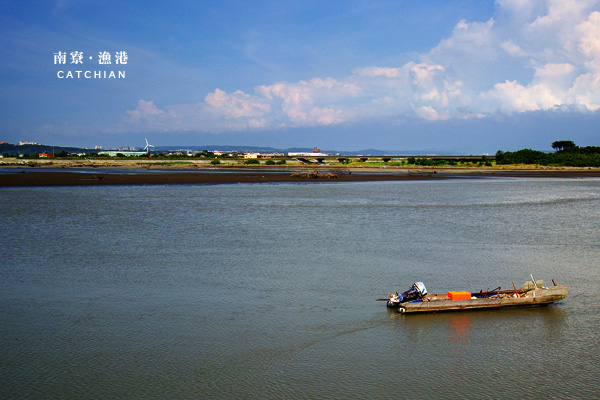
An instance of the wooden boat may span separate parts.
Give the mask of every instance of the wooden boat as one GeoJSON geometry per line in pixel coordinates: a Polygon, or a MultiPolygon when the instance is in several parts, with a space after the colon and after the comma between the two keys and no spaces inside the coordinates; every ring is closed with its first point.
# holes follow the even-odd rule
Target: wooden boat
{"type": "Polygon", "coordinates": [[[516,289],[513,282],[513,290],[503,290],[499,287],[490,291],[471,292],[463,291],[455,291],[439,294],[428,294],[424,286],[420,287],[421,282],[415,283],[412,288],[402,294],[392,294],[386,299],[376,299],[382,301],[387,301],[387,306],[396,309],[401,313],[448,311],[523,306],[538,306],[545,305],[559,301],[567,297],[569,288],[565,285],[558,285],[552,280],[554,286],[545,288],[542,280],[535,281],[532,276],[532,281],[526,282],[520,289],[516,289]]]}

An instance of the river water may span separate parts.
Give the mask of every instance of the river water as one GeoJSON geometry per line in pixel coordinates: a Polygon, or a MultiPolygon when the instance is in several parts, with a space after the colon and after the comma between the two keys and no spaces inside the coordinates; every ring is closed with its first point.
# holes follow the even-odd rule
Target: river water
{"type": "Polygon", "coordinates": [[[469,179],[417,182],[338,183],[230,185],[20,188],[0,188],[0,397],[30,399],[168,398],[321,399],[506,398],[595,399],[600,397],[600,320],[598,309],[600,290],[600,179],[469,179]],[[532,272],[537,279],[569,285],[569,298],[547,307],[410,315],[396,314],[374,300],[423,280],[430,292],[520,286],[532,272]]]}

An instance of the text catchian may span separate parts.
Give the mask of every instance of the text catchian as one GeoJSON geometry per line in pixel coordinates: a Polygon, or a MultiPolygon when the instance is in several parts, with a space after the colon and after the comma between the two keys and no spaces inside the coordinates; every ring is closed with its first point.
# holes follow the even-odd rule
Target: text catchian
{"type": "Polygon", "coordinates": [[[83,78],[88,79],[126,79],[125,71],[92,71],[88,70],[84,71],[68,71],[59,70],[57,73],[57,77],[61,79],[79,79],[83,78]]]}

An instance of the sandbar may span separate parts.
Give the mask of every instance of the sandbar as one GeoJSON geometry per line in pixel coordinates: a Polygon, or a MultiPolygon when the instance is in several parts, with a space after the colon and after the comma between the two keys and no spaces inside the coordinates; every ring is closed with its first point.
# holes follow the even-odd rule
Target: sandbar
{"type": "Polygon", "coordinates": [[[169,168],[148,170],[142,168],[125,170],[117,168],[79,169],[66,168],[66,169],[35,167],[0,168],[0,187],[72,186],[141,185],[178,185],[191,184],[198,185],[262,183],[312,183],[335,182],[390,181],[461,179],[476,179],[498,177],[525,178],[600,178],[600,168],[530,168],[505,167],[485,168],[355,168],[307,167],[281,167],[262,166],[251,168],[209,168],[175,169],[169,168]]]}

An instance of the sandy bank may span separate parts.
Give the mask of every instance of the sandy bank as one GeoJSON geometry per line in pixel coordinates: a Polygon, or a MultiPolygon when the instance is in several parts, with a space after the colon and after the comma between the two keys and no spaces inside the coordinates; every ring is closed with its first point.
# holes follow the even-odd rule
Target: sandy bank
{"type": "Polygon", "coordinates": [[[0,174],[0,187],[21,186],[82,186],[192,184],[272,183],[293,182],[299,183],[322,182],[391,181],[499,177],[568,178],[600,178],[600,169],[576,168],[518,168],[514,167],[494,168],[390,168],[304,167],[274,167],[262,166],[258,168],[233,168],[229,167],[213,168],[209,167],[188,169],[154,168],[150,171],[146,168],[139,168],[131,172],[115,169],[123,166],[109,167],[103,164],[102,168],[81,170],[40,168],[3,168],[0,174]],[[303,172],[317,171],[317,174],[303,174],[303,172]]]}

